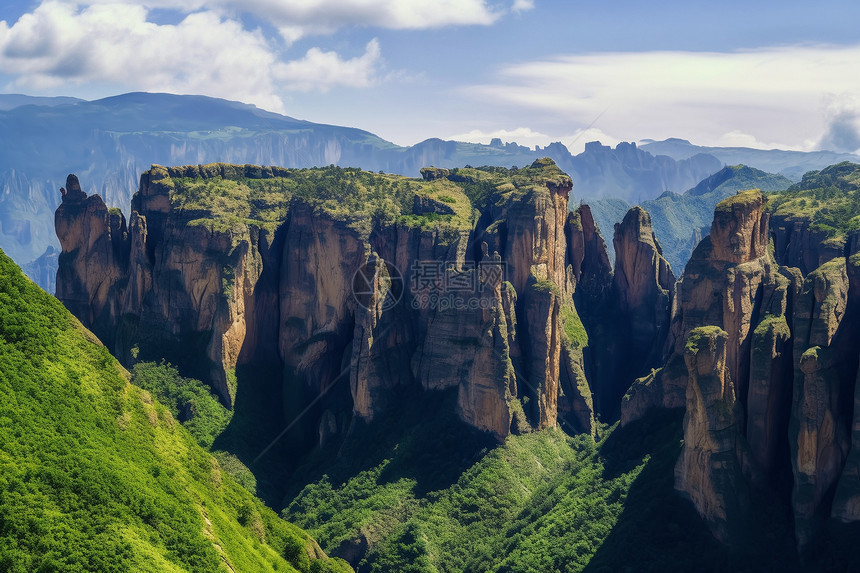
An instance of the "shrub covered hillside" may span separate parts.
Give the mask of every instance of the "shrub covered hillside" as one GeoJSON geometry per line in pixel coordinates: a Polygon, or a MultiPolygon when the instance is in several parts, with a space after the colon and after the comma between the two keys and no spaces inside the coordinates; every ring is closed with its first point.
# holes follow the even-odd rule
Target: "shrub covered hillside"
{"type": "Polygon", "coordinates": [[[826,168],[820,171],[810,171],[804,175],[802,181],[792,186],[782,193],[775,193],[770,196],[770,209],[773,214],[793,220],[811,220],[813,230],[824,231],[828,237],[842,237],[849,232],[860,230],[860,171],[860,165],[848,162],[843,162],[826,168]]]}
{"type": "Polygon", "coordinates": [[[437,573],[446,572],[599,573],[631,571],[669,572],[706,571],[799,571],[791,540],[792,530],[780,507],[763,503],[753,509],[754,517],[747,540],[733,551],[719,545],[691,505],[674,492],[674,468],[682,443],[681,415],[679,411],[655,413],[624,428],[602,426],[595,442],[583,435],[572,437],[557,429],[508,436],[502,445],[465,426],[446,405],[457,397],[440,394],[419,401],[408,395],[368,425],[358,424],[343,445],[327,444],[296,470],[282,516],[310,531],[328,553],[348,559],[359,572],[437,573]]]}
{"type": "Polygon", "coordinates": [[[128,383],[128,374],[96,339],[56,300],[27,279],[10,259],[0,252],[0,570],[14,572],[55,571],[203,572],[228,571],[349,571],[344,561],[326,559],[314,540],[297,527],[283,521],[226,474],[219,465],[174,418],[169,409],[153,399],[149,393],[128,383]]]}

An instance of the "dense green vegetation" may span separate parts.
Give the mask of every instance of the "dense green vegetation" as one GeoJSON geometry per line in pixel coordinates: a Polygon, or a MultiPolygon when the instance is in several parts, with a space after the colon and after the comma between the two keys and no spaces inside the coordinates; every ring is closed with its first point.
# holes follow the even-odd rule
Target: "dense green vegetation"
{"type": "MultiPolygon", "coordinates": [[[[718,545],[691,506],[673,491],[673,468],[681,443],[680,415],[673,413],[657,415],[625,429],[603,427],[595,444],[588,436],[570,437],[558,430],[511,436],[501,445],[485,442],[447,412],[443,398],[437,397],[430,403],[400,402],[401,409],[362,427],[338,449],[344,456],[326,464],[324,450],[295,475],[296,494],[290,494],[284,515],[311,530],[326,550],[355,560],[361,571],[622,571],[635,563],[636,570],[663,571],[700,570],[703,562],[735,570],[740,558],[718,545]]],[[[789,540],[786,551],[791,551],[790,528],[782,527],[789,540]]],[[[763,564],[752,558],[749,571],[763,564]]]]}
{"type": "Polygon", "coordinates": [[[338,219],[346,221],[359,232],[367,234],[377,225],[395,222],[407,225],[448,229],[471,229],[474,222],[475,210],[517,199],[530,192],[548,193],[547,185],[570,185],[570,179],[549,159],[539,159],[527,168],[480,167],[455,168],[449,176],[427,180],[332,166],[325,168],[295,169],[217,164],[156,169],[154,180],[168,188],[174,208],[187,214],[187,224],[205,226],[214,230],[225,231],[246,224],[271,231],[284,220],[293,197],[338,219]]]}
{"type": "Polygon", "coordinates": [[[835,529],[824,556],[803,563],[795,550],[788,501],[766,491],[755,498],[742,543],[730,550],[716,541],[691,505],[674,490],[674,468],[682,443],[681,411],[655,413],[625,428],[602,426],[595,443],[587,436],[570,437],[558,430],[509,436],[501,445],[484,441],[446,409],[455,397],[451,395],[416,404],[403,397],[396,408],[367,426],[361,425],[343,444],[316,452],[293,476],[294,492],[289,494],[284,515],[311,531],[327,551],[352,559],[361,571],[502,571],[506,572],[709,571],[795,571],[854,563],[844,540],[857,529],[835,529]]]}
{"type": "Polygon", "coordinates": [[[459,229],[471,227],[473,214],[472,205],[459,186],[444,178],[431,181],[381,173],[377,174],[354,168],[329,167],[309,169],[290,169],[213,164],[199,167],[169,168],[160,183],[169,187],[173,207],[188,213],[188,224],[205,226],[214,230],[226,231],[245,224],[272,231],[285,220],[293,197],[338,219],[346,221],[358,232],[367,235],[377,225],[399,222],[407,225],[430,226],[459,229]],[[450,214],[414,212],[416,195],[445,205],[450,214]]]}
{"type": "Polygon", "coordinates": [[[184,425],[203,448],[210,448],[214,440],[226,427],[230,420],[232,412],[223,406],[207,386],[198,380],[181,377],[175,367],[164,363],[141,362],[133,365],[131,383],[147,390],[162,404],[167,406],[174,418],[184,425]]]}
{"type": "Polygon", "coordinates": [[[222,471],[221,467],[149,392],[129,384],[127,374],[102,345],[71,316],[56,299],[40,290],[4,255],[0,254],[0,570],[14,572],[53,571],[200,571],[302,571],[345,570],[342,562],[313,559],[321,554],[313,540],[299,528],[283,521],[222,471]]]}
{"type": "Polygon", "coordinates": [[[810,171],[804,175],[802,181],[790,187],[783,193],[777,193],[769,195],[769,209],[774,215],[791,219],[804,219],[811,220],[813,229],[823,231],[830,237],[844,236],[847,232],[860,230],[860,165],[848,162],[844,162],[826,168],[820,171],[810,171]]]}

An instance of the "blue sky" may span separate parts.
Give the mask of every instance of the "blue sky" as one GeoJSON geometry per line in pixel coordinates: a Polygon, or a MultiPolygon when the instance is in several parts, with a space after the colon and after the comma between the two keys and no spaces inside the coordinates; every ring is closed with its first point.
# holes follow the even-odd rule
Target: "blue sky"
{"type": "Polygon", "coordinates": [[[696,2],[476,0],[4,0],[0,12],[0,92],[39,95],[70,95],[91,99],[133,90],[196,93],[243,101],[306,120],[361,127],[404,146],[432,137],[488,142],[492,136],[529,145],[562,141],[576,151],[588,140],[599,139],[606,143],[682,137],[700,144],[857,151],[860,138],[860,2],[696,2]]]}

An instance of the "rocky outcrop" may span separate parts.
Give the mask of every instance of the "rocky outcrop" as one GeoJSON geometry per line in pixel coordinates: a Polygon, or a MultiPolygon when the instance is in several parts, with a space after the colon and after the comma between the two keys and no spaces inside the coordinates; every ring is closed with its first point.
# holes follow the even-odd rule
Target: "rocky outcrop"
{"type": "Polygon", "coordinates": [[[629,423],[655,407],[674,408],[685,407],[685,447],[676,469],[676,487],[688,496],[719,538],[727,540],[742,511],[747,483],[764,484],[776,479],[775,472],[785,468],[787,452],[787,427],[791,401],[791,333],[788,323],[791,301],[800,279],[798,273],[779,267],[767,249],[768,218],[760,191],[743,192],[720,203],[716,209],[710,235],[704,238],[695,250],[676,289],[671,331],[667,341],[664,365],[634,383],[622,405],[622,423],[629,423]]]}
{"type": "Polygon", "coordinates": [[[625,400],[625,421],[633,420],[660,396],[665,407],[678,407],[678,391],[687,385],[682,379],[674,375],[687,338],[693,329],[704,326],[718,326],[729,334],[726,360],[729,377],[734,381],[739,399],[746,409],[750,384],[751,351],[755,329],[766,316],[786,315],[791,281],[786,277],[767,250],[768,216],[764,209],[763,195],[758,191],[742,192],[718,204],[710,235],[702,240],[694,252],[677,287],[676,308],[673,315],[666,367],[653,376],[660,388],[650,388],[647,378],[632,388],[630,398],[625,400]],[[646,393],[642,398],[635,396],[640,389],[646,393]]]}
{"type": "MultiPolygon", "coordinates": [[[[288,193],[307,178],[324,177],[322,172],[296,173],[281,169],[219,164],[173,168],[154,166],[142,176],[127,230],[120,213],[112,220],[98,197],[87,197],[75,187],[57,213],[57,231],[63,244],[60,298],[126,362],[166,358],[188,374],[208,381],[226,404],[233,404],[237,390],[237,370],[260,364],[280,370],[285,419],[313,417],[301,435],[327,442],[344,428],[343,399],[355,417],[369,422],[392,403],[400,389],[455,390],[460,419],[501,439],[512,431],[553,427],[560,421],[575,432],[594,433],[594,416],[582,353],[588,341],[573,299],[577,285],[589,282],[593,225],[581,247],[589,253],[570,253],[567,205],[572,182],[547,159],[500,179],[474,221],[468,199],[455,183],[476,184],[461,173],[428,170],[424,182],[403,182],[398,201],[410,209],[402,219],[377,219],[380,210],[346,214],[312,195],[288,193]],[[349,393],[333,388],[347,378],[349,393]],[[575,275],[571,261],[580,261],[575,275]]],[[[360,184],[393,184],[367,173],[360,184]]],[[[333,167],[328,179],[354,177],[333,167]]]]}
{"type": "MultiPolygon", "coordinates": [[[[860,521],[860,368],[859,366],[853,391],[853,414],[850,424],[850,431],[851,441],[848,455],[835,494],[831,514],[835,518],[843,522],[855,522],[860,521]]],[[[857,314],[860,309],[860,254],[854,254],[847,260],[847,274],[849,281],[849,299],[846,305],[847,311],[844,323],[854,325],[855,330],[854,335],[858,341],[856,320],[860,319],[857,314]]],[[[857,355],[856,360],[860,363],[860,350],[855,347],[857,355]]],[[[851,399],[846,396],[842,399],[851,399]]]]}
{"type": "MultiPolygon", "coordinates": [[[[856,294],[849,297],[850,286],[845,258],[837,258],[823,265],[806,277],[795,307],[794,324],[795,381],[791,423],[789,433],[794,474],[793,499],[796,535],[800,544],[805,545],[814,540],[823,521],[830,512],[824,501],[832,494],[838,482],[851,447],[853,418],[854,394],[860,343],[857,324],[847,318],[857,316],[856,294]]],[[[845,516],[846,503],[841,502],[833,511],[845,516]]]]}
{"type": "Polygon", "coordinates": [[[612,372],[602,397],[603,402],[617,404],[635,379],[660,366],[667,337],[669,333],[676,277],[663,255],[658,241],[652,230],[650,216],[640,207],[633,207],[615,228],[614,242],[616,257],[613,288],[611,297],[613,309],[611,323],[616,328],[614,351],[617,356],[625,356],[624,360],[613,360],[604,366],[612,372]]]}
{"type": "Polygon", "coordinates": [[[68,175],[66,187],[61,189],[62,201],[55,214],[55,227],[62,251],[57,280],[57,295],[80,320],[103,340],[112,338],[111,326],[118,313],[119,298],[117,290],[127,271],[127,231],[124,216],[115,210],[109,210],[99,195],[88,196],[83,192],[75,175],[68,175]]]}
{"type": "Polygon", "coordinates": [[[685,344],[684,358],[689,374],[684,422],[684,446],[675,468],[675,487],[691,500],[700,514],[707,522],[718,539],[728,542],[732,527],[741,519],[746,505],[746,490],[738,454],[744,447],[742,440],[742,413],[732,380],[728,373],[726,348],[729,338],[728,334],[716,326],[694,328],[690,333],[685,344]]]}
{"type": "Polygon", "coordinates": [[[792,500],[798,545],[805,549],[816,537],[828,515],[847,522],[857,520],[860,494],[854,439],[857,423],[856,393],[860,342],[860,259],[837,256],[813,260],[797,259],[786,251],[780,256],[802,268],[780,266],[768,248],[768,218],[761,193],[749,190],[718,204],[710,234],[699,243],[679,282],[664,365],[635,382],[622,405],[622,423],[630,423],[652,407],[678,407],[678,391],[686,392],[685,445],[676,469],[676,487],[689,497],[720,539],[730,540],[731,533],[742,529],[745,500],[759,488],[785,492],[782,484],[793,483],[792,500]],[[805,277],[801,269],[816,265],[805,277]]]}
{"type": "Polygon", "coordinates": [[[779,480],[779,472],[783,471],[788,444],[786,432],[791,399],[793,370],[792,360],[791,331],[784,315],[768,315],[753,330],[750,362],[751,366],[749,387],[747,397],[746,434],[752,466],[756,470],[750,475],[755,484],[764,487],[779,480]]]}
{"type": "Polygon", "coordinates": [[[777,213],[773,215],[770,225],[775,249],[775,257],[780,263],[798,267],[804,276],[826,263],[838,257],[844,256],[847,241],[841,237],[829,237],[826,230],[814,227],[811,218],[791,216],[777,213]]]}
{"type": "Polygon", "coordinates": [[[710,234],[715,260],[738,264],[752,261],[765,256],[767,252],[769,214],[764,211],[764,198],[760,190],[744,191],[721,202],[716,207],[710,234]]]}

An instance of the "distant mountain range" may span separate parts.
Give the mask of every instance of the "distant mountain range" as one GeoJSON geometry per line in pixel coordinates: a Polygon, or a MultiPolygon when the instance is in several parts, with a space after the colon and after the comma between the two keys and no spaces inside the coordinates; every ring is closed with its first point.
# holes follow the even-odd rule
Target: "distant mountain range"
{"type": "Polygon", "coordinates": [[[807,171],[820,170],[828,166],[845,161],[857,163],[860,157],[855,154],[826,151],[814,151],[806,152],[775,149],[765,150],[742,147],[709,147],[696,145],[684,139],[672,138],[662,141],[645,140],[640,148],[654,155],[664,155],[680,161],[703,153],[715,157],[725,165],[745,164],[767,172],[780,174],[798,182],[807,171]]]}
{"type": "MultiPolygon", "coordinates": [[[[715,205],[739,191],[757,188],[763,191],[782,191],[793,184],[786,176],[769,173],[743,165],[738,165],[724,168],[703,180],[699,184],[682,194],[667,192],[659,197],[641,202],[641,206],[650,214],[653,228],[663,250],[663,254],[676,274],[680,276],[692,252],[702,237],[708,234],[715,205]]],[[[587,200],[594,219],[607,241],[610,259],[614,261],[614,248],[612,238],[615,224],[620,223],[632,205],[621,198],[587,200]]]]}
{"type": "MultiPolygon", "coordinates": [[[[398,146],[364,130],[309,122],[262,110],[255,106],[208,97],[142,93],[131,93],[94,101],[63,97],[47,98],[12,94],[0,95],[0,180],[0,247],[18,263],[43,277],[52,273],[43,262],[29,264],[56,243],[52,217],[60,199],[59,189],[68,173],[77,173],[86,193],[100,193],[108,205],[126,209],[142,172],[153,164],[182,165],[216,162],[272,165],[299,168],[333,164],[418,177],[422,166],[453,167],[469,165],[524,166],[547,155],[572,177],[575,185],[572,202],[617,197],[630,204],[651,200],[668,191],[679,192],[690,188],[728,164],[744,163],[768,170],[794,174],[795,181],[806,169],[818,169],[845,159],[860,161],[860,157],[824,152],[809,153],[697,147],[681,139],[639,145],[624,142],[613,148],[592,141],[581,154],[574,155],[561,143],[532,148],[496,140],[488,145],[429,139],[408,147],[398,146]]],[[[50,285],[38,280],[48,290],[50,285]]]]}

